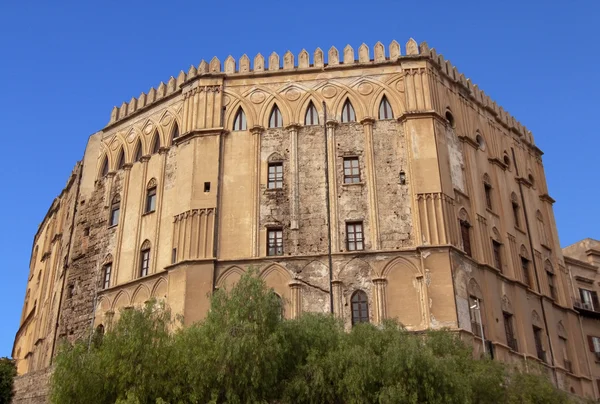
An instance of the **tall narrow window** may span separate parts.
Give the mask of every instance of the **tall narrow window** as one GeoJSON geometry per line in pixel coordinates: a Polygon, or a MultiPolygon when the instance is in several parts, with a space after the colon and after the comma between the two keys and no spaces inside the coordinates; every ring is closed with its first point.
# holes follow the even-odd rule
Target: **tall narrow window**
{"type": "Polygon", "coordinates": [[[566,337],[561,335],[559,335],[559,352],[562,352],[563,360],[565,369],[569,372],[571,373],[573,372],[572,365],[571,361],[569,360],[568,347],[568,341],[566,337]]]}
{"type": "Polygon", "coordinates": [[[517,197],[515,193],[514,192],[511,196],[511,200],[512,208],[514,223],[515,227],[520,228],[520,209],[517,197]]]}
{"type": "Polygon", "coordinates": [[[360,251],[364,249],[364,243],[363,222],[350,222],[346,224],[347,246],[347,251],[360,251]]]}
{"type": "Polygon", "coordinates": [[[105,156],[102,165],[101,172],[101,176],[104,177],[108,175],[109,169],[109,165],[108,158],[109,157],[105,156]]]}
{"type": "Polygon", "coordinates": [[[268,229],[267,234],[267,256],[279,256],[283,255],[283,231],[280,227],[276,229],[268,229]]]}
{"type": "Polygon", "coordinates": [[[545,362],[546,360],[545,352],[543,348],[542,337],[543,337],[542,333],[542,329],[534,325],[533,328],[534,339],[536,348],[536,352],[539,359],[545,362]]]}
{"type": "Polygon", "coordinates": [[[283,163],[280,162],[268,163],[268,189],[279,189],[283,187],[283,163]]]}
{"type": "Polygon", "coordinates": [[[505,330],[505,334],[508,346],[514,351],[518,351],[518,346],[517,341],[515,337],[513,323],[513,314],[503,311],[504,326],[505,330]]]}
{"type": "Polygon", "coordinates": [[[124,168],[125,160],[125,156],[123,148],[121,148],[118,158],[117,163],[117,169],[120,170],[124,168]]]}
{"type": "Polygon", "coordinates": [[[587,338],[590,351],[594,353],[596,357],[596,361],[600,361],[600,337],[599,337],[588,335],[587,338]]]}
{"type": "Polygon", "coordinates": [[[580,287],[579,292],[583,308],[589,310],[596,311],[600,311],[600,306],[598,296],[596,291],[589,290],[581,288],[580,287]]]}
{"type": "Polygon", "coordinates": [[[472,257],[471,241],[470,236],[470,228],[471,226],[469,222],[465,220],[460,220],[460,223],[461,237],[463,245],[463,249],[468,256],[472,257]]]}
{"type": "Polygon", "coordinates": [[[360,323],[369,323],[369,317],[368,298],[366,293],[362,290],[358,290],[353,293],[351,298],[352,314],[352,325],[360,323]]]}
{"type": "Polygon", "coordinates": [[[233,129],[235,131],[243,131],[247,130],[247,125],[246,116],[242,108],[240,107],[235,115],[233,129]]]}
{"type": "Polygon", "coordinates": [[[172,142],[180,136],[179,129],[177,122],[175,122],[173,129],[171,133],[171,142],[172,142]]]}
{"type": "Polygon", "coordinates": [[[486,205],[487,209],[493,210],[492,209],[492,189],[491,182],[489,176],[485,173],[483,182],[484,188],[486,205]]]}
{"type": "Polygon", "coordinates": [[[557,300],[558,297],[555,284],[555,276],[553,268],[550,262],[546,261],[544,267],[545,265],[545,269],[547,277],[550,296],[552,299],[557,300]]]}
{"type": "Polygon", "coordinates": [[[359,157],[347,157],[343,159],[344,175],[344,184],[355,183],[360,183],[361,179],[360,180],[360,176],[359,157]]]}
{"type": "Polygon", "coordinates": [[[545,228],[543,215],[540,210],[537,210],[536,215],[538,230],[539,235],[541,244],[547,246],[550,244],[548,240],[546,228],[545,228]]]}
{"type": "Polygon", "coordinates": [[[492,246],[494,262],[494,267],[499,270],[502,271],[502,250],[501,252],[502,245],[501,243],[497,241],[492,239],[492,246]]]}
{"type": "Polygon", "coordinates": [[[120,209],[120,195],[118,194],[113,197],[111,204],[110,217],[109,222],[109,226],[115,226],[117,225],[119,221],[120,209]]]}
{"type": "Polygon", "coordinates": [[[147,189],[145,212],[146,213],[154,212],[156,209],[156,202],[157,188],[155,184],[155,181],[151,180],[147,189]]]}
{"type": "Polygon", "coordinates": [[[344,104],[342,110],[341,123],[356,122],[356,118],[355,111],[349,99],[347,99],[344,104]]]}
{"type": "Polygon", "coordinates": [[[150,263],[150,248],[146,248],[141,251],[140,256],[140,268],[139,275],[140,277],[144,277],[148,275],[149,271],[150,263]]]}
{"type": "Polygon", "coordinates": [[[275,104],[271,112],[269,122],[269,128],[276,128],[281,127],[283,126],[282,117],[281,113],[277,105],[275,104]]]}
{"type": "Polygon", "coordinates": [[[158,132],[155,132],[152,145],[152,153],[154,154],[158,153],[161,146],[160,143],[160,138],[158,132]]]}
{"type": "Polygon", "coordinates": [[[481,315],[482,305],[482,300],[475,296],[471,295],[469,297],[469,304],[471,323],[471,327],[473,334],[479,337],[482,337],[482,331],[483,327],[481,315]]]}
{"type": "Polygon", "coordinates": [[[142,147],[141,141],[138,138],[138,142],[137,142],[135,155],[134,162],[138,162],[141,160],[143,152],[142,147]]]}
{"type": "Polygon", "coordinates": [[[112,270],[112,263],[108,263],[103,266],[102,273],[102,289],[106,289],[110,287],[111,274],[112,270]]]}
{"type": "Polygon", "coordinates": [[[314,125],[318,125],[319,123],[319,118],[317,110],[313,103],[311,101],[308,106],[305,116],[305,125],[307,126],[314,125]]]}
{"type": "Polygon", "coordinates": [[[382,120],[389,119],[393,119],[393,112],[390,104],[386,97],[384,96],[381,101],[380,103],[379,110],[379,119],[382,120]]]}
{"type": "Polygon", "coordinates": [[[521,263],[523,278],[524,282],[527,284],[530,289],[533,289],[533,286],[530,271],[530,263],[528,259],[522,256],[521,257],[521,263]]]}

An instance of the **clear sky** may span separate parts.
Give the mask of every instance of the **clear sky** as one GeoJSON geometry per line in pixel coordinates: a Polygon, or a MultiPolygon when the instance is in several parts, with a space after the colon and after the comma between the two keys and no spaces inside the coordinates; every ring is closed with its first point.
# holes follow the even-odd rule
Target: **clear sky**
{"type": "Polygon", "coordinates": [[[290,50],[297,55],[304,47],[311,53],[318,47],[326,51],[332,44],[340,50],[348,43],[356,48],[364,41],[371,49],[378,40],[387,45],[395,38],[403,47],[409,37],[427,42],[533,132],[537,145],[545,152],[544,163],[551,196],[556,199],[555,212],[562,247],[587,237],[600,239],[599,184],[600,132],[595,128],[599,116],[600,8],[599,0],[546,1],[537,0],[471,1],[312,0],[294,1],[136,1],[7,1],[0,1],[0,131],[4,154],[0,161],[1,190],[0,207],[0,255],[3,261],[0,282],[0,356],[10,356],[21,313],[33,237],[50,204],[64,186],[75,163],[82,157],[88,136],[107,124],[112,107],[139,95],[203,59],[250,56],[290,50]]]}

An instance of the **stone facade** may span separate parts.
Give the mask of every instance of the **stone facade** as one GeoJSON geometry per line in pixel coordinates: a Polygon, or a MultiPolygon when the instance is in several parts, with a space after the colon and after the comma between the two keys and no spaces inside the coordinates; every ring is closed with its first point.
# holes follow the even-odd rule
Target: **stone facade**
{"type": "Polygon", "coordinates": [[[252,267],[283,300],[285,317],[294,318],[306,311],[335,313],[351,328],[356,296],[366,295],[368,310],[362,318],[377,324],[387,318],[396,318],[410,330],[447,327],[458,331],[479,350],[484,347],[502,361],[539,361],[559,386],[581,396],[600,396],[586,357],[580,318],[572,303],[570,273],[561,252],[541,157],[530,132],[434,50],[410,39],[403,52],[395,40],[387,49],[379,42],[372,53],[366,45],[354,49],[315,51],[311,61],[307,52],[279,56],[248,58],[206,61],[113,110],[108,126],[90,137],[84,156],[36,235],[22,325],[16,337],[13,354],[23,375],[51,367],[56,341],[88,338],[97,326],[109,327],[123,308],[140,305],[152,297],[163,299],[189,324],[204,318],[212,290],[233,284],[252,267]],[[269,239],[279,233],[281,244],[271,245],[269,239]]]}

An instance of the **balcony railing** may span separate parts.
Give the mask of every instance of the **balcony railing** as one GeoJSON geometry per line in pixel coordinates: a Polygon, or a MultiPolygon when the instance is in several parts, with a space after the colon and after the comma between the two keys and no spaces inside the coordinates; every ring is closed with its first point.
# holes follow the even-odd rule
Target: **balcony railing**
{"type": "Polygon", "coordinates": [[[509,338],[511,337],[507,338],[507,343],[510,348],[514,351],[518,352],[518,343],[516,339],[517,338],[509,338]]]}

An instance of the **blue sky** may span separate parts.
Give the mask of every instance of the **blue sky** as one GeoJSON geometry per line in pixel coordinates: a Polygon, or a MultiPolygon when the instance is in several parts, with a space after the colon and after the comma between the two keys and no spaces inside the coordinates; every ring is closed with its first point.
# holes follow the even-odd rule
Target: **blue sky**
{"type": "Polygon", "coordinates": [[[341,50],[347,43],[357,48],[363,41],[371,47],[379,40],[388,45],[394,38],[404,45],[409,37],[428,42],[533,132],[537,145],[545,152],[544,161],[551,196],[557,200],[554,210],[563,247],[585,237],[600,238],[598,154],[600,134],[597,129],[600,55],[598,51],[600,4],[597,0],[560,2],[535,0],[473,1],[314,1],[237,1],[220,2],[180,1],[34,1],[0,1],[0,77],[3,83],[0,98],[0,130],[4,153],[0,163],[1,187],[0,218],[5,230],[0,233],[0,255],[4,261],[0,286],[0,356],[10,355],[24,297],[32,239],[53,198],[62,190],[76,161],[81,159],[88,136],[107,124],[112,106],[123,103],[192,65],[216,55],[223,61],[230,53],[237,59],[245,52],[252,59],[256,53],[313,51],[317,46],[325,50],[334,45],[341,50]]]}

